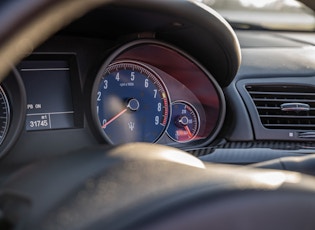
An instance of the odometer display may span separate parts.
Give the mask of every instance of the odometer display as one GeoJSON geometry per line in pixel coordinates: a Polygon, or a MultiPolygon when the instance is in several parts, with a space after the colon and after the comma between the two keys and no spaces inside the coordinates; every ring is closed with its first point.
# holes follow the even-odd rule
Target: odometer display
{"type": "Polygon", "coordinates": [[[113,144],[117,144],[131,142],[153,142],[157,141],[164,131],[167,125],[170,112],[170,105],[167,91],[163,83],[157,74],[145,64],[132,61],[120,61],[110,65],[104,70],[100,81],[98,87],[96,99],[97,113],[100,125],[107,139],[113,144]]]}

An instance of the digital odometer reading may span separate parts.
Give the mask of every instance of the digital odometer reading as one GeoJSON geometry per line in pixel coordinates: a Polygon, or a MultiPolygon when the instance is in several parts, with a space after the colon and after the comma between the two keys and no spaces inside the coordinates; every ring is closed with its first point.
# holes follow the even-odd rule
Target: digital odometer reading
{"type": "Polygon", "coordinates": [[[27,60],[22,62],[20,72],[25,86],[27,98],[26,130],[30,131],[39,130],[55,129],[74,128],[74,112],[72,100],[69,63],[66,60],[50,61],[27,60]]]}
{"type": "Polygon", "coordinates": [[[139,141],[142,142],[155,142],[161,135],[167,126],[170,110],[168,94],[163,83],[156,73],[147,66],[141,63],[126,61],[122,61],[110,65],[105,71],[98,86],[96,101],[97,99],[97,113],[101,128],[102,128],[106,137],[111,143],[116,144],[139,141]]]}

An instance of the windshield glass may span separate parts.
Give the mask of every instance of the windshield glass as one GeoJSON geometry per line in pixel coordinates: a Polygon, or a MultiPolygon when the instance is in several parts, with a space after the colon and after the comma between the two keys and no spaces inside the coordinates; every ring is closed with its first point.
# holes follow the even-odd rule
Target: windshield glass
{"type": "Polygon", "coordinates": [[[300,2],[293,0],[199,0],[201,1],[214,9],[218,12],[230,22],[234,28],[243,29],[257,29],[280,30],[309,31],[315,31],[315,21],[314,12],[309,8],[300,2]]]}

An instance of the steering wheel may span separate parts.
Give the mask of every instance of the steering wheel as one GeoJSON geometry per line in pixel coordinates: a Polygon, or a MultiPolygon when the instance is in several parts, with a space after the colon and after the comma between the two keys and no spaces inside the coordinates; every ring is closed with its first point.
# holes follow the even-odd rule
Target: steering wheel
{"type": "MultiPolygon", "coordinates": [[[[20,170],[6,181],[0,188],[2,213],[0,227],[11,229],[193,229],[313,229],[315,225],[315,190],[313,178],[298,173],[221,165],[207,164],[180,150],[152,144],[132,143],[108,148],[98,146],[33,164],[20,170]]],[[[9,71],[10,67],[60,28],[93,9],[108,2],[104,0],[31,0],[27,1],[9,0],[0,3],[0,20],[2,24],[0,31],[0,74],[2,78],[9,71]]]]}

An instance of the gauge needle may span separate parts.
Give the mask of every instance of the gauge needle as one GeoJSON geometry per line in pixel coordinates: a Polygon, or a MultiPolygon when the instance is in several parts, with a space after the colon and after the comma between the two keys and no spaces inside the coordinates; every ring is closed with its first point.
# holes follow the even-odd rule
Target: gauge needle
{"type": "Polygon", "coordinates": [[[107,124],[108,125],[118,118],[122,115],[127,111],[127,108],[126,108],[113,117],[108,121],[104,124],[102,125],[102,129],[106,128],[107,124]]]}
{"type": "Polygon", "coordinates": [[[187,132],[188,133],[188,137],[191,138],[193,137],[193,135],[190,130],[188,126],[186,125],[185,124],[184,128],[187,132]]]}

